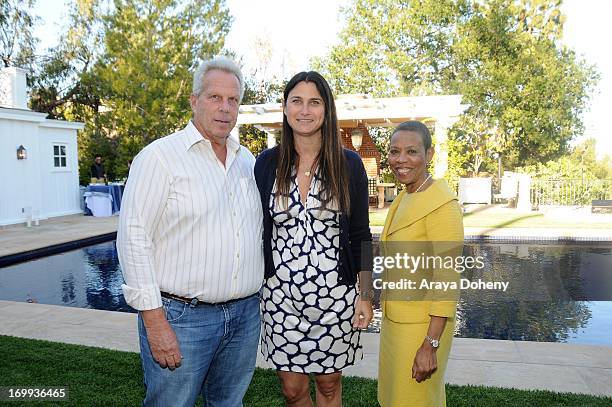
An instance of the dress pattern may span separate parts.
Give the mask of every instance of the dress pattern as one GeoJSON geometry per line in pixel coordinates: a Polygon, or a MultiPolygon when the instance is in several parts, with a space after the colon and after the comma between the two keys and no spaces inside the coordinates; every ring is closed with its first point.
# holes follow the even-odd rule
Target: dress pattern
{"type": "Polygon", "coordinates": [[[305,205],[301,202],[296,179],[294,175],[286,205],[283,199],[275,200],[276,184],[272,191],[269,208],[273,221],[272,240],[272,253],[275,270],[275,275],[265,280],[262,291],[262,306],[263,326],[261,351],[265,358],[274,365],[277,370],[304,373],[333,373],[353,364],[362,358],[362,348],[360,344],[360,331],[352,327],[357,295],[356,287],[338,283],[339,221],[339,212],[333,209],[323,207],[321,183],[317,175],[313,176],[305,205]]]}

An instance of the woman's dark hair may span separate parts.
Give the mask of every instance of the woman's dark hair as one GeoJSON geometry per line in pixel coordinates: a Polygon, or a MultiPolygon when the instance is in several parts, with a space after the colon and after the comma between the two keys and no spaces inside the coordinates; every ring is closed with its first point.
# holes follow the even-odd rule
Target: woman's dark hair
{"type": "MultiPolygon", "coordinates": [[[[284,89],[283,104],[285,108],[290,91],[301,82],[309,82],[314,83],[323,100],[325,110],[323,123],[321,129],[322,139],[321,148],[314,164],[316,174],[321,180],[321,189],[325,191],[323,203],[326,208],[330,201],[336,200],[341,211],[348,214],[350,209],[350,201],[348,185],[348,176],[346,168],[342,142],[339,132],[335,104],[332,92],[326,80],[318,73],[314,71],[301,72],[292,77],[284,89]]],[[[283,122],[279,150],[279,157],[277,169],[277,186],[276,197],[287,197],[289,193],[293,168],[298,166],[299,157],[295,149],[293,129],[289,125],[287,116],[283,113],[283,122]]]]}
{"type": "Polygon", "coordinates": [[[400,123],[394,130],[391,137],[396,133],[400,131],[411,131],[416,133],[420,135],[424,147],[426,152],[432,145],[432,139],[431,134],[429,129],[426,125],[419,121],[412,120],[400,123]]]}

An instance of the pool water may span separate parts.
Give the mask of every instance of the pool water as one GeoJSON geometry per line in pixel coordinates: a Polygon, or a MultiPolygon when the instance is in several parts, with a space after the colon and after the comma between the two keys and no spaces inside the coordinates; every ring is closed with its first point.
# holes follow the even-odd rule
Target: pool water
{"type": "MultiPolygon", "coordinates": [[[[502,298],[494,292],[468,291],[462,294],[458,307],[456,336],[460,337],[578,343],[612,346],[612,301],[572,301],[563,299],[528,301],[522,299],[502,298]]],[[[20,301],[127,312],[136,312],[125,303],[121,288],[123,280],[114,242],[108,242],[7,267],[0,269],[0,300],[20,301]]],[[[498,243],[467,243],[465,251],[485,256],[489,265],[482,273],[494,273],[520,286],[532,284],[554,269],[569,286],[575,286],[575,281],[588,281],[590,275],[612,274],[612,243],[569,245],[498,243]]],[[[376,331],[380,325],[380,312],[378,309],[370,331],[376,331]]]]}
{"type": "Polygon", "coordinates": [[[137,312],[125,302],[121,287],[124,282],[119,263],[114,241],[99,244],[38,259],[0,269],[0,299],[4,300],[36,302],[47,304],[127,312],[137,312]]]}

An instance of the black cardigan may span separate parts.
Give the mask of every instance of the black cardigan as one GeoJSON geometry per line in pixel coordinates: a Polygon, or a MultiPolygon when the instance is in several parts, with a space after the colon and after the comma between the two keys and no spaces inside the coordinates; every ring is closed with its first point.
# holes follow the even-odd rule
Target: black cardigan
{"type": "MultiPolygon", "coordinates": [[[[356,284],[358,271],[371,270],[371,264],[362,264],[362,244],[367,241],[363,246],[368,248],[372,239],[369,227],[368,205],[369,205],[367,176],[361,159],[356,152],[344,149],[349,178],[350,205],[351,205],[350,217],[343,213],[340,217],[340,229],[339,282],[348,285],[356,284]]],[[[275,272],[272,256],[271,242],[272,236],[272,220],[269,209],[270,198],[275,179],[279,152],[278,146],[264,151],[257,158],[254,169],[256,182],[259,190],[263,209],[263,242],[265,265],[265,279],[273,276],[275,272]]],[[[368,253],[364,253],[364,258],[369,259],[368,253]]],[[[367,259],[364,263],[370,263],[367,259]]]]}

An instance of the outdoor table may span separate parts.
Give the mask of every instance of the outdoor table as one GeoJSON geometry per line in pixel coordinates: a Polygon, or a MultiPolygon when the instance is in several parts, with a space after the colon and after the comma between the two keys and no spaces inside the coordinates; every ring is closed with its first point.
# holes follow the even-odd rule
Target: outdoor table
{"type": "MultiPolygon", "coordinates": [[[[90,184],[86,189],[84,195],[86,200],[85,211],[85,215],[94,215],[91,210],[87,204],[87,197],[107,197],[111,202],[111,214],[116,214],[120,211],[122,196],[122,192],[121,185],[117,184],[101,185],[103,184],[90,184]]],[[[103,216],[111,216],[106,214],[103,216]]]]}

